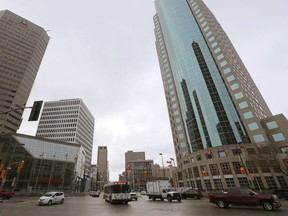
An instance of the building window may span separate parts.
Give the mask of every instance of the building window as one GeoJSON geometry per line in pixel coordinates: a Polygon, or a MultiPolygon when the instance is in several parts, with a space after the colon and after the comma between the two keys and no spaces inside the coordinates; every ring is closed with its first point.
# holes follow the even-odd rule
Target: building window
{"type": "Polygon", "coordinates": [[[232,76],[227,77],[227,81],[230,82],[234,80],[235,80],[235,76],[234,75],[230,75],[232,76]]]}
{"type": "Polygon", "coordinates": [[[221,179],[213,179],[213,180],[215,187],[216,190],[223,190],[223,187],[221,179]]]}
{"type": "Polygon", "coordinates": [[[248,107],[248,103],[246,101],[239,103],[240,110],[241,109],[243,109],[248,107]]]}
{"type": "Polygon", "coordinates": [[[272,189],[277,189],[277,186],[272,176],[265,176],[265,179],[270,190],[271,189],[274,190],[272,189]]]}
{"type": "Polygon", "coordinates": [[[278,128],[278,125],[276,121],[274,121],[270,122],[266,123],[266,124],[268,128],[269,129],[273,129],[278,128]]]}
{"type": "Polygon", "coordinates": [[[236,187],[236,185],[233,178],[225,178],[226,184],[228,188],[235,187],[236,187]]]}
{"type": "Polygon", "coordinates": [[[258,129],[259,129],[259,127],[257,123],[255,122],[248,124],[249,129],[252,131],[258,129]]]}
{"type": "Polygon", "coordinates": [[[207,191],[212,191],[212,185],[210,181],[211,180],[205,179],[204,182],[205,182],[205,186],[207,191]]]}
{"type": "Polygon", "coordinates": [[[276,134],[272,134],[272,136],[275,142],[284,141],[285,139],[284,135],[282,133],[278,133],[276,134]]]}
{"type": "Polygon", "coordinates": [[[208,39],[209,41],[210,42],[214,40],[216,38],[213,36],[208,39]]]}
{"type": "Polygon", "coordinates": [[[238,93],[234,95],[236,99],[239,99],[244,97],[243,93],[241,92],[238,93]]]}
{"type": "Polygon", "coordinates": [[[242,151],[241,153],[241,149],[234,149],[233,148],[232,153],[234,156],[237,156],[241,155],[242,151]]]}
{"type": "Polygon", "coordinates": [[[239,177],[238,180],[241,188],[242,187],[244,188],[249,187],[249,183],[247,177],[239,177]]]}
{"type": "Polygon", "coordinates": [[[218,152],[218,154],[220,158],[224,158],[228,156],[227,155],[225,151],[222,151],[218,152]]]}
{"type": "Polygon", "coordinates": [[[231,85],[231,90],[235,90],[239,88],[239,87],[238,83],[234,83],[236,84],[231,85]]]}
{"type": "MultiPolygon", "coordinates": [[[[223,67],[227,65],[227,61],[225,60],[223,61],[220,64],[221,67],[223,67]]],[[[213,44],[212,44],[212,47],[213,47],[213,44]]],[[[216,45],[218,45],[216,44],[216,45]]],[[[216,43],[216,42],[215,42],[216,43]]]]}
{"type": "Polygon", "coordinates": [[[286,146],[287,147],[282,147],[281,150],[282,153],[288,153],[288,147],[286,146]]]}
{"type": "Polygon", "coordinates": [[[202,159],[201,155],[197,155],[196,158],[197,161],[201,161],[202,159]]]}
{"type": "Polygon", "coordinates": [[[213,33],[210,31],[205,35],[208,37],[213,33]]]}
{"type": "Polygon", "coordinates": [[[253,138],[256,143],[257,143],[265,141],[264,136],[261,134],[257,134],[259,135],[254,135],[253,138]]]}
{"type": "MultiPolygon", "coordinates": [[[[227,68],[223,70],[224,74],[227,74],[231,72],[231,70],[229,66],[228,68],[227,68]]],[[[214,52],[215,52],[215,51],[214,50],[214,52]]]]}
{"type": "Polygon", "coordinates": [[[277,176],[277,179],[279,183],[281,188],[288,188],[288,186],[283,176],[277,176]]]}
{"type": "Polygon", "coordinates": [[[222,171],[229,171],[230,169],[229,163],[222,163],[221,165],[222,171]]]}
{"type": "MultiPolygon", "coordinates": [[[[221,54],[217,56],[217,59],[220,60],[225,57],[223,56],[225,55],[221,54]]],[[[213,38],[214,40],[214,35],[213,38]]],[[[210,40],[212,37],[209,39],[210,40]]],[[[211,41],[212,41],[212,40],[211,39],[211,41]]]]}
{"type": "Polygon", "coordinates": [[[219,47],[218,48],[214,50],[215,55],[216,54],[220,52],[221,50],[219,47]]]}
{"type": "Polygon", "coordinates": [[[245,119],[249,119],[253,117],[253,116],[252,112],[248,111],[250,112],[243,113],[243,115],[245,119]]]}

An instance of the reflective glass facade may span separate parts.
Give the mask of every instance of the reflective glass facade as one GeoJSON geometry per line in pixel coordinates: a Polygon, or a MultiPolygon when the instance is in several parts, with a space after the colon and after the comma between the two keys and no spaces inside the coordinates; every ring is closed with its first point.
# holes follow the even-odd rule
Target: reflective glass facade
{"type": "Polygon", "coordinates": [[[38,138],[19,134],[13,135],[8,135],[0,134],[0,165],[3,164],[6,171],[5,177],[1,179],[1,189],[28,192],[35,192],[51,190],[62,190],[77,191],[80,187],[80,181],[77,181],[77,175],[75,167],[80,148],[81,149],[80,145],[71,144],[38,138]],[[18,165],[23,159],[24,163],[23,167],[19,172],[18,165]]]}
{"type": "MultiPolygon", "coordinates": [[[[202,0],[155,0],[156,13],[154,17],[156,45],[163,81],[172,129],[176,153],[178,160],[182,156],[205,148],[242,143],[252,143],[260,140],[252,138],[257,134],[263,134],[263,128],[248,127],[248,124],[259,125],[260,119],[271,115],[270,111],[238,55],[222,28],[202,0]],[[251,119],[247,121],[247,113],[248,109],[251,114],[251,119]],[[179,134],[185,134],[185,136],[180,139],[179,134]],[[180,126],[183,130],[177,130],[180,126]],[[243,107],[243,103],[248,105],[243,107]]],[[[263,136],[263,142],[267,141],[267,137],[263,136]]]]}

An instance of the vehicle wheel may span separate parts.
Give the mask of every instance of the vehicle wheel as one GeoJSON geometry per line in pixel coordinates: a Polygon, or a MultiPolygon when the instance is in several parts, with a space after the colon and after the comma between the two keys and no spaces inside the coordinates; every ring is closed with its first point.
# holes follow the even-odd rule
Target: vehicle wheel
{"type": "Polygon", "coordinates": [[[264,208],[264,210],[268,211],[272,211],[274,208],[272,204],[268,201],[264,201],[261,203],[263,208],[264,208]]]}
{"type": "Polygon", "coordinates": [[[139,200],[137,199],[139,198],[135,198],[135,201],[139,200]]]}
{"type": "Polygon", "coordinates": [[[182,197],[178,198],[178,202],[181,202],[181,198],[182,197]]]}
{"type": "Polygon", "coordinates": [[[224,208],[228,207],[226,203],[224,202],[226,201],[220,200],[217,201],[217,206],[220,208],[224,208]]]}
{"type": "Polygon", "coordinates": [[[48,205],[52,205],[52,200],[49,200],[48,203],[48,205]]]}
{"type": "Polygon", "coordinates": [[[60,204],[63,204],[64,203],[64,199],[63,198],[60,202],[60,204]]]}
{"type": "Polygon", "coordinates": [[[167,200],[170,202],[172,202],[172,197],[171,196],[167,196],[167,200]]]}

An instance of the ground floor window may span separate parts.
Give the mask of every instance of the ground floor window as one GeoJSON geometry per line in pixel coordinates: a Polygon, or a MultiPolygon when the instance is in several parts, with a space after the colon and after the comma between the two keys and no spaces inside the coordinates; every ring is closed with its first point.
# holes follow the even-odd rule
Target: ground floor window
{"type": "Polygon", "coordinates": [[[249,185],[248,178],[246,177],[238,177],[238,182],[239,180],[240,187],[244,187],[245,188],[249,187],[249,185]]]}
{"type": "Polygon", "coordinates": [[[196,184],[198,189],[201,190],[203,190],[202,184],[201,180],[196,180],[196,184]]]}
{"type": "Polygon", "coordinates": [[[223,190],[223,185],[221,179],[213,179],[213,180],[215,187],[216,190],[223,190]]]}
{"type": "Polygon", "coordinates": [[[262,181],[260,177],[254,177],[253,183],[255,188],[255,189],[260,191],[264,189],[264,186],[262,181]]]}
{"type": "Polygon", "coordinates": [[[288,188],[287,182],[285,180],[283,176],[277,176],[277,179],[279,183],[281,188],[288,188]]]}
{"type": "Polygon", "coordinates": [[[207,191],[212,191],[212,185],[209,179],[205,179],[207,180],[204,180],[205,186],[207,191]]]}
{"type": "Polygon", "coordinates": [[[226,184],[228,188],[235,187],[236,187],[236,185],[233,178],[225,178],[226,184]]]}
{"type": "Polygon", "coordinates": [[[277,186],[272,176],[265,176],[265,179],[268,185],[269,189],[277,189],[277,186]]]}

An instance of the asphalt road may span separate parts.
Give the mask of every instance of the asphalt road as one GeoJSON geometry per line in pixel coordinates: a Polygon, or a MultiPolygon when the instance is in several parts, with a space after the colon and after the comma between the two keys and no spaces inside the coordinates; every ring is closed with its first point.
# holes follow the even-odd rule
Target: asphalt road
{"type": "Polygon", "coordinates": [[[141,197],[136,201],[129,202],[129,205],[119,204],[111,204],[106,202],[101,198],[94,198],[87,195],[82,197],[67,197],[64,204],[58,204],[50,206],[38,206],[36,197],[16,197],[8,201],[0,202],[0,216],[111,216],[115,215],[120,216],[157,216],[161,215],[170,216],[221,216],[225,215],[242,216],[259,215],[263,216],[268,215],[287,216],[288,211],[288,200],[281,200],[282,206],[280,209],[272,212],[268,212],[259,207],[246,207],[232,206],[226,209],[219,209],[216,205],[209,203],[208,199],[206,198],[199,200],[186,199],[180,202],[174,201],[170,203],[167,201],[154,201],[150,200],[145,196],[141,197]]]}

